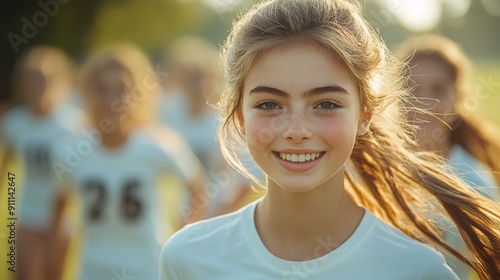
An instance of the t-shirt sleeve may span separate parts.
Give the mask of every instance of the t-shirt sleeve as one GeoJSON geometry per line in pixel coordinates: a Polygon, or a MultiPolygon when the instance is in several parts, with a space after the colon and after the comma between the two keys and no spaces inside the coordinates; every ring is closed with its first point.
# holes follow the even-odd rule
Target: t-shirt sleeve
{"type": "Polygon", "coordinates": [[[14,144],[15,140],[16,131],[16,127],[20,128],[19,127],[19,122],[21,118],[20,109],[18,108],[14,108],[6,113],[0,120],[0,145],[5,146],[10,146],[14,144]]]}
{"type": "Polygon", "coordinates": [[[202,173],[203,168],[200,162],[192,150],[184,141],[179,144],[179,150],[175,151],[174,158],[176,164],[181,174],[187,181],[191,181],[197,176],[202,173]]]}
{"type": "Polygon", "coordinates": [[[422,261],[422,265],[425,265],[426,269],[422,269],[422,276],[416,279],[423,280],[432,280],[436,279],[451,280],[460,280],[459,278],[448,265],[445,260],[442,254],[436,251],[433,256],[429,256],[422,261]]]}

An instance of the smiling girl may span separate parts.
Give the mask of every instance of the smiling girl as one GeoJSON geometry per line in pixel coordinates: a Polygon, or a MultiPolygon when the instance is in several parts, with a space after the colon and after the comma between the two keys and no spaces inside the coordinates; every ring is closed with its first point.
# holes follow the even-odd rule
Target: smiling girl
{"type": "Polygon", "coordinates": [[[223,120],[220,132],[222,147],[229,162],[243,172],[241,162],[236,155],[239,141],[244,143],[255,161],[265,173],[267,191],[264,197],[234,213],[188,226],[174,235],[164,246],[160,262],[162,279],[457,279],[440,254],[429,246],[446,250],[473,267],[482,279],[498,279],[499,269],[500,223],[499,206],[480,196],[456,177],[449,175],[440,158],[432,154],[418,151],[417,145],[410,139],[400,103],[406,94],[401,76],[403,67],[389,54],[385,46],[362,17],[359,7],[344,1],[322,0],[273,0],[256,5],[235,24],[225,46],[223,54],[227,83],[219,106],[223,120]],[[421,208],[435,207],[432,212],[454,221],[473,255],[465,257],[445,242],[441,231],[421,208]]]}

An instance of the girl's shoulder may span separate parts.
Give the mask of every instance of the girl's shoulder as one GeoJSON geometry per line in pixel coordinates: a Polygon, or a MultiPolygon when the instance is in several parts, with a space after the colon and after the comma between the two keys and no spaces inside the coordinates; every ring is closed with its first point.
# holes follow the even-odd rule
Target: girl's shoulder
{"type": "Polygon", "coordinates": [[[29,110],[26,106],[22,105],[21,105],[14,107],[9,110],[3,114],[0,120],[1,127],[3,130],[17,127],[21,126],[30,121],[30,115],[29,110]]]}
{"type": "Polygon", "coordinates": [[[247,212],[254,210],[255,202],[244,207],[237,211],[227,214],[200,221],[187,225],[170,237],[163,249],[168,251],[170,247],[174,247],[191,246],[195,244],[201,246],[205,244],[213,244],[219,242],[226,242],[225,236],[235,233],[236,234],[244,229],[244,224],[248,222],[253,222],[247,217],[250,213],[247,212]]]}
{"type": "Polygon", "coordinates": [[[377,218],[375,220],[372,230],[367,234],[362,246],[361,250],[359,250],[360,256],[363,255],[369,259],[383,259],[387,260],[388,269],[395,273],[401,273],[407,275],[412,275],[416,277],[415,279],[426,279],[438,276],[442,279],[456,279],[454,274],[446,263],[443,255],[433,248],[409,237],[399,230],[377,218]]]}
{"type": "Polygon", "coordinates": [[[196,256],[206,256],[207,252],[220,252],[222,250],[233,250],[237,247],[245,242],[244,234],[246,223],[253,222],[251,218],[256,203],[252,203],[235,212],[187,225],[170,237],[163,247],[161,255],[162,263],[171,266],[182,266],[183,263],[192,262],[196,256]]]}

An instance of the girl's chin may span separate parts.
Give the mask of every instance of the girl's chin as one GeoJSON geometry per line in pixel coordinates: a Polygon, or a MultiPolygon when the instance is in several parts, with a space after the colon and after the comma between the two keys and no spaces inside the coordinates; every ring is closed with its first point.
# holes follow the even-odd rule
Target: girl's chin
{"type": "Polygon", "coordinates": [[[274,183],[276,184],[269,184],[268,187],[269,188],[273,187],[278,188],[286,192],[293,193],[304,193],[312,191],[316,189],[318,185],[317,183],[309,182],[297,182],[297,180],[279,180],[281,181],[274,183]]]}

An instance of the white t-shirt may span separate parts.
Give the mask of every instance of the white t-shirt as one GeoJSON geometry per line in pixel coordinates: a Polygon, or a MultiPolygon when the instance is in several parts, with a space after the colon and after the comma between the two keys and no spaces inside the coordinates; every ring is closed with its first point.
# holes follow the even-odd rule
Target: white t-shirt
{"type": "Polygon", "coordinates": [[[475,188],[481,194],[495,201],[500,201],[500,191],[497,185],[494,177],[488,168],[465,151],[460,145],[454,145],[451,150],[450,163],[451,166],[461,178],[475,188]]]}
{"type": "Polygon", "coordinates": [[[75,133],[77,129],[81,127],[83,116],[82,112],[65,105],[57,108],[50,114],[44,117],[37,117],[25,106],[19,106],[6,113],[0,126],[0,139],[18,155],[22,164],[23,174],[21,181],[21,188],[19,220],[23,226],[41,230],[48,230],[53,221],[54,213],[54,200],[56,196],[56,187],[59,183],[51,169],[51,164],[55,143],[75,133]]]}
{"type": "MultiPolygon", "coordinates": [[[[254,220],[255,208],[258,202],[255,202],[234,213],[189,225],[172,236],[163,247],[160,259],[160,280],[168,280],[215,279],[219,280],[272,279],[334,279],[351,280],[432,279],[438,280],[459,279],[446,264],[442,255],[429,247],[411,239],[366,211],[361,222],[351,237],[339,247],[325,255],[311,260],[299,262],[283,260],[270,253],[262,242],[255,227],[254,220]]],[[[318,239],[318,246],[328,249],[328,239],[318,239]]]]}
{"type": "Polygon", "coordinates": [[[130,279],[158,279],[158,259],[161,247],[166,237],[159,236],[168,222],[166,213],[159,213],[160,205],[159,188],[164,186],[159,185],[159,179],[167,173],[172,173],[185,180],[192,180],[200,171],[201,166],[189,147],[172,134],[158,134],[156,130],[138,129],[132,133],[121,147],[109,150],[90,138],[82,137],[61,145],[58,158],[58,174],[64,177],[64,184],[68,190],[75,191],[81,201],[83,230],[81,269],[80,279],[87,280],[135,277],[130,279]]]}

